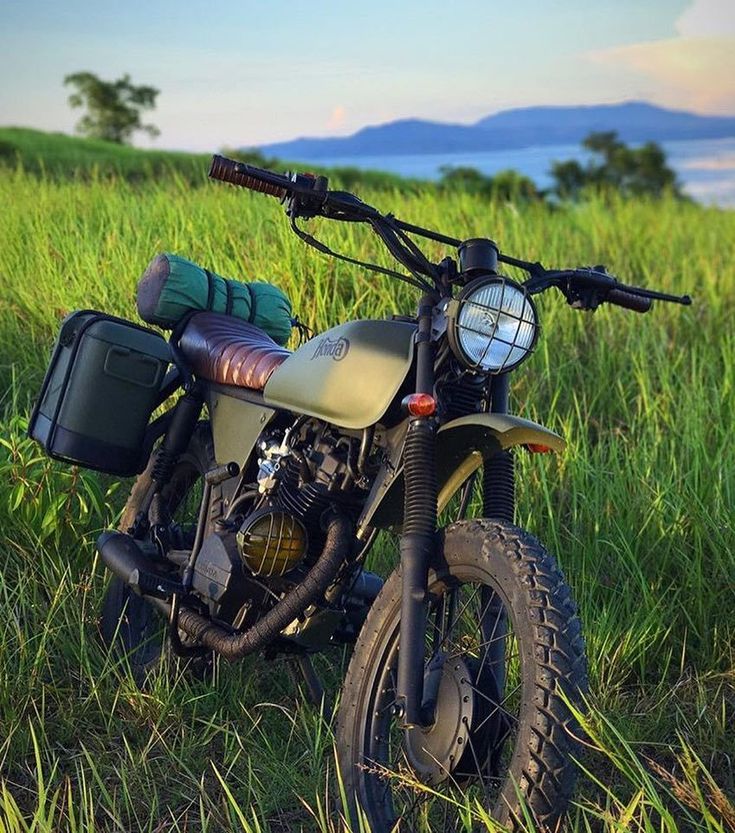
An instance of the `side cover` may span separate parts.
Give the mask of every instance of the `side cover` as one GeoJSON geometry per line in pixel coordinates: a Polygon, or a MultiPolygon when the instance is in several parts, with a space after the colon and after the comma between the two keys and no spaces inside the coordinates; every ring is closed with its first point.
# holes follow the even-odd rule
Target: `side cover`
{"type": "Polygon", "coordinates": [[[220,466],[235,461],[242,469],[245,465],[259,436],[276,412],[259,403],[244,401],[228,395],[223,391],[213,387],[209,393],[208,405],[214,444],[215,460],[220,466]]]}
{"type": "Polygon", "coordinates": [[[309,340],[275,370],[263,391],[266,404],[315,417],[348,429],[362,429],[378,422],[395,396],[408,373],[413,359],[415,326],[412,322],[365,320],[345,323],[309,340]]]}

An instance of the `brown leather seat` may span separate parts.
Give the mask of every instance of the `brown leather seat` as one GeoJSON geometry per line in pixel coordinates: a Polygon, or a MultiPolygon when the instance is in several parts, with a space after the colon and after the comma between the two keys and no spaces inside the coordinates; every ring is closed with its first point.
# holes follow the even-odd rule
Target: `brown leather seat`
{"type": "Polygon", "coordinates": [[[291,354],[288,350],[279,346],[261,329],[240,319],[212,312],[202,312],[194,315],[187,324],[179,342],[180,347],[196,376],[210,381],[249,388],[255,390],[262,390],[273,372],[291,354]]]}

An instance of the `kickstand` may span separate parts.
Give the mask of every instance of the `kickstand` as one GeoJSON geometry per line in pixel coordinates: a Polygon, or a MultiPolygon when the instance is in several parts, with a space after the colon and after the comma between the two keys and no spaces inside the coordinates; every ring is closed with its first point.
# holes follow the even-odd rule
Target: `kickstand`
{"type": "Polygon", "coordinates": [[[311,657],[307,654],[303,654],[291,658],[288,664],[293,681],[297,685],[304,683],[307,701],[316,708],[322,709],[324,718],[329,722],[332,712],[332,705],[327,703],[326,694],[312,662],[311,657]]]}

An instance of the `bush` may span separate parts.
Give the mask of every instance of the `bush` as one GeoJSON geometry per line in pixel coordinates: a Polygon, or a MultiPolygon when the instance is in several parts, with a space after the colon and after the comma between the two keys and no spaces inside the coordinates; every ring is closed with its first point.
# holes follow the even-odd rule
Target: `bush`
{"type": "Polygon", "coordinates": [[[451,192],[461,191],[485,197],[490,200],[507,201],[530,201],[542,199],[543,196],[530,178],[512,169],[508,169],[497,172],[494,176],[485,175],[473,167],[452,167],[446,166],[441,168],[442,176],[439,183],[440,188],[451,192]]]}

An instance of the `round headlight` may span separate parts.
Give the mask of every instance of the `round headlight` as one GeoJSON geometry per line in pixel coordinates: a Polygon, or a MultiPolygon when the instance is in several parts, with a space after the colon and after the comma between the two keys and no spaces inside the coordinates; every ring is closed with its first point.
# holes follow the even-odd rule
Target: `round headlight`
{"type": "Polygon", "coordinates": [[[448,336],[453,352],[467,367],[484,373],[497,374],[509,371],[522,362],[531,352],[535,344],[538,328],[535,306],[522,286],[507,278],[494,276],[479,278],[466,286],[448,311],[448,336]]]}

